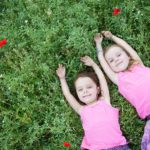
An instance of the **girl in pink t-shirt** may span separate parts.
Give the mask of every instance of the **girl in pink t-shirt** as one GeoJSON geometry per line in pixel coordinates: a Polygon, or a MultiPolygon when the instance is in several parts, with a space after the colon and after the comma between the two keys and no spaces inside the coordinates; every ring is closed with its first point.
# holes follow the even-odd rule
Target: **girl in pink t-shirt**
{"type": "Polygon", "coordinates": [[[71,94],[65,78],[65,68],[63,65],[59,65],[58,69],[56,71],[61,83],[61,87],[64,95],[66,99],[70,105],[75,111],[76,113],[80,115],[81,120],[84,131],[84,136],[82,141],[81,148],[83,150],[130,150],[130,149],[127,144],[127,142],[120,129],[119,120],[119,112],[117,108],[112,107],[110,103],[110,99],[108,87],[104,76],[102,72],[97,65],[90,57],[86,56],[81,58],[81,60],[85,65],[90,66],[94,69],[95,73],[93,72],[83,72],[79,74],[78,74],[77,78],[74,83],[75,84],[75,88],[79,101],[71,94]]]}
{"type": "Polygon", "coordinates": [[[145,119],[147,120],[145,128],[141,146],[142,150],[150,150],[150,68],[146,67],[145,67],[140,58],[134,49],[128,44],[123,40],[117,37],[110,32],[108,31],[102,31],[102,34],[97,34],[94,39],[96,43],[98,57],[99,61],[105,72],[112,82],[116,84],[120,93],[134,106],[140,118],[145,119]],[[114,44],[108,47],[103,51],[101,44],[102,43],[103,35],[107,38],[112,40],[117,44],[114,44]]]}

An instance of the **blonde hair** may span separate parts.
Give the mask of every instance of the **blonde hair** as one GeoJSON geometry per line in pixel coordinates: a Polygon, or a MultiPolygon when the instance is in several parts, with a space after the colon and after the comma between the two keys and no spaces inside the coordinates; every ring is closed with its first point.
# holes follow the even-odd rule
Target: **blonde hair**
{"type": "Polygon", "coordinates": [[[106,54],[111,48],[116,47],[118,47],[122,49],[130,58],[129,64],[127,70],[130,69],[131,66],[134,65],[139,64],[138,60],[134,60],[131,56],[124,48],[117,44],[113,44],[108,46],[104,49],[104,58],[106,54]]]}

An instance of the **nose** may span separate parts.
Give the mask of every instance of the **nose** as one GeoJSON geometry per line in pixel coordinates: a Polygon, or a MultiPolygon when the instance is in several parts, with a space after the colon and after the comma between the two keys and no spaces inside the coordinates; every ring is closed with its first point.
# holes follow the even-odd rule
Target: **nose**
{"type": "Polygon", "coordinates": [[[115,60],[116,64],[119,60],[117,57],[115,60]]]}
{"type": "Polygon", "coordinates": [[[84,89],[84,93],[87,93],[88,92],[87,89],[84,89]]]}

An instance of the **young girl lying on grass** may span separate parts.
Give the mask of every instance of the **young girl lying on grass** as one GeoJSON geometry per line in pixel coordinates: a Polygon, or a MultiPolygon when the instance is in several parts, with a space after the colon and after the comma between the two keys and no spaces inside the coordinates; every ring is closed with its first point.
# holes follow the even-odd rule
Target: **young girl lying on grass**
{"type": "Polygon", "coordinates": [[[134,49],[128,44],[123,40],[112,34],[111,32],[107,31],[103,31],[102,33],[106,38],[110,39],[116,43],[108,47],[103,51],[101,44],[102,42],[103,37],[101,34],[97,34],[94,39],[96,43],[98,58],[102,67],[107,75],[113,83],[115,83],[118,87],[119,92],[135,107],[138,114],[141,118],[141,119],[145,119],[147,120],[146,125],[144,130],[144,134],[142,139],[141,148],[143,150],[150,150],[150,68],[146,67],[145,67],[140,58],[134,49]]]}
{"type": "Polygon", "coordinates": [[[77,78],[74,83],[75,85],[75,89],[78,97],[81,102],[85,104],[86,105],[81,105],[73,95],[71,94],[65,78],[65,68],[63,65],[59,65],[58,69],[56,71],[58,76],[60,80],[62,90],[64,95],[66,99],[70,105],[75,111],[75,112],[79,114],[81,118],[82,124],[84,131],[84,136],[82,141],[81,148],[83,150],[130,150],[130,149],[127,144],[127,142],[120,129],[119,120],[119,113],[118,109],[111,106],[109,92],[107,84],[104,76],[102,72],[97,65],[90,57],[86,56],[81,58],[81,60],[85,65],[90,66],[94,69],[95,73],[93,72],[85,72],[78,74],[77,78]]]}

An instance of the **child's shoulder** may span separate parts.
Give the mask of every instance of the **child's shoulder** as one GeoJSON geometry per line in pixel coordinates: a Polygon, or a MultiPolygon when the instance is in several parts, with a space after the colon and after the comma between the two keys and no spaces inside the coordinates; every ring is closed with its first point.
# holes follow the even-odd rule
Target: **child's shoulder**
{"type": "Polygon", "coordinates": [[[112,105],[112,104],[107,101],[108,100],[102,99],[101,100],[102,105],[108,107],[106,108],[117,110],[118,111],[120,109],[113,106],[112,105]]]}

